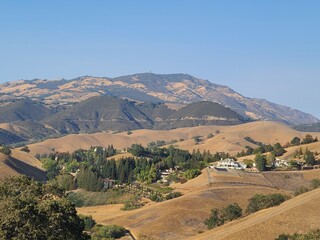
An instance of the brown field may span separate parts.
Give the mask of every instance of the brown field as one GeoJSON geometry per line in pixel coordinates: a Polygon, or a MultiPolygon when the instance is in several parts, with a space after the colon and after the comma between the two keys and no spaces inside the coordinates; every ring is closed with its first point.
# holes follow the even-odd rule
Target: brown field
{"type": "MultiPolygon", "coordinates": [[[[243,139],[248,136],[255,140],[268,144],[273,144],[279,142],[284,145],[296,136],[302,138],[306,135],[306,133],[293,130],[286,125],[280,123],[268,121],[259,121],[233,126],[201,126],[189,128],[183,128],[171,130],[135,130],[129,135],[125,132],[113,134],[109,133],[83,134],[75,134],[55,139],[49,139],[42,142],[29,145],[32,154],[41,153],[48,153],[54,151],[64,152],[68,151],[71,152],[80,148],[87,149],[91,146],[106,146],[113,144],[115,148],[120,149],[129,147],[134,143],[140,143],[145,146],[152,141],[162,140],[169,141],[175,140],[179,142],[173,144],[181,149],[185,149],[190,151],[200,149],[200,151],[209,150],[210,152],[223,151],[235,154],[240,151],[244,150],[247,145],[254,147],[254,145],[243,139]],[[202,136],[203,141],[197,145],[193,139],[194,136],[202,136]],[[207,135],[211,133],[216,136],[208,139],[207,135]],[[178,141],[183,138],[185,141],[178,141]],[[216,131],[221,131],[217,135],[216,131]]],[[[314,137],[317,136],[320,138],[320,133],[311,133],[314,137]]]]}
{"type": "Polygon", "coordinates": [[[277,173],[289,175],[289,177],[280,176],[272,182],[264,174],[256,173],[233,172],[223,173],[212,170],[207,174],[206,168],[200,176],[183,184],[175,184],[171,185],[175,190],[184,193],[182,197],[159,203],[152,202],[139,209],[127,212],[120,210],[121,205],[110,205],[94,207],[79,208],[78,211],[83,214],[92,215],[97,222],[103,224],[115,224],[123,226],[128,229],[137,237],[142,234],[152,239],[185,239],[189,237],[196,236],[194,239],[198,239],[200,232],[207,231],[206,227],[203,222],[209,216],[211,208],[220,208],[232,203],[237,203],[245,210],[249,198],[258,193],[267,194],[280,192],[287,195],[291,195],[295,188],[291,187],[296,183],[298,187],[302,185],[307,186],[310,184],[310,180],[316,177],[320,177],[320,170],[314,170],[299,172],[300,176],[297,176],[298,172],[293,172],[277,173]]]}
{"type": "Polygon", "coordinates": [[[14,176],[22,174],[32,177],[38,180],[46,180],[46,176],[45,173],[42,168],[41,165],[40,161],[35,158],[29,154],[25,152],[23,152],[17,149],[13,149],[15,150],[12,150],[12,156],[7,156],[1,153],[0,154],[0,179],[7,177],[14,176]]]}
{"type": "Polygon", "coordinates": [[[320,211],[320,189],[317,189],[301,195],[285,202],[279,206],[257,212],[242,219],[229,223],[217,228],[191,238],[189,240],[220,240],[224,239],[233,240],[245,240],[250,239],[269,240],[273,240],[281,234],[305,233],[310,231],[312,229],[319,229],[320,227],[319,217],[320,211]]]}

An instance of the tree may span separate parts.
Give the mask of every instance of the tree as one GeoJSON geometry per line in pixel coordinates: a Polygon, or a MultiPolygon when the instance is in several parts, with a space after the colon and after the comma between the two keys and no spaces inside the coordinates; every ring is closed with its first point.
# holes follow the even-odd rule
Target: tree
{"type": "Polygon", "coordinates": [[[83,220],[84,224],[84,230],[86,231],[90,231],[96,224],[95,220],[91,217],[93,216],[89,216],[81,215],[79,217],[83,220]]]}
{"type": "Polygon", "coordinates": [[[270,153],[269,155],[268,153],[266,160],[267,160],[267,164],[270,166],[272,166],[274,162],[276,159],[274,153],[270,153]]]}
{"type": "Polygon", "coordinates": [[[314,153],[307,149],[304,155],[304,159],[307,164],[310,165],[314,165],[315,163],[315,158],[314,153]]]}
{"type": "Polygon", "coordinates": [[[250,199],[249,198],[249,203],[246,210],[247,213],[252,213],[271,207],[279,205],[286,200],[287,200],[288,197],[281,194],[271,194],[267,195],[257,194],[250,199]]]}
{"type": "Polygon", "coordinates": [[[9,156],[10,155],[12,154],[10,147],[6,146],[3,146],[1,150],[0,148],[0,152],[4,154],[9,156]]]}
{"type": "Polygon", "coordinates": [[[216,208],[215,208],[211,210],[211,214],[209,218],[205,220],[205,224],[207,225],[208,229],[211,229],[215,227],[220,226],[224,224],[224,220],[222,216],[220,211],[216,208]]]}
{"type": "Polygon", "coordinates": [[[73,176],[69,174],[64,174],[62,175],[58,175],[56,178],[56,179],[58,186],[65,190],[74,190],[75,188],[75,182],[73,176]]]}
{"type": "Polygon", "coordinates": [[[11,239],[15,240],[26,239],[37,239],[60,240],[64,239],[77,240],[89,239],[87,235],[83,232],[84,228],[83,221],[78,217],[74,205],[64,197],[64,192],[60,189],[53,185],[36,182],[25,176],[8,178],[0,183],[0,239],[8,240],[11,239]]]}
{"type": "Polygon", "coordinates": [[[265,171],[266,169],[266,158],[265,156],[261,154],[257,154],[255,158],[256,168],[260,171],[265,171]]]}
{"type": "Polygon", "coordinates": [[[241,217],[242,215],[242,208],[236,203],[228,205],[226,208],[225,207],[222,211],[222,214],[224,221],[232,221],[241,217]]]}
{"type": "Polygon", "coordinates": [[[317,139],[313,139],[312,135],[308,134],[307,133],[305,137],[302,141],[301,144],[307,144],[312,143],[316,141],[317,141],[317,139]]]}
{"type": "Polygon", "coordinates": [[[41,159],[42,164],[47,173],[47,176],[50,180],[55,178],[59,173],[59,171],[60,169],[57,161],[53,160],[50,158],[44,158],[46,159],[41,159]]]}
{"type": "Polygon", "coordinates": [[[290,144],[294,146],[296,146],[300,145],[301,141],[301,139],[297,137],[295,137],[291,140],[290,144]]]}
{"type": "Polygon", "coordinates": [[[281,156],[286,152],[284,148],[282,147],[280,143],[276,143],[273,148],[274,148],[273,153],[276,157],[281,156]]]}

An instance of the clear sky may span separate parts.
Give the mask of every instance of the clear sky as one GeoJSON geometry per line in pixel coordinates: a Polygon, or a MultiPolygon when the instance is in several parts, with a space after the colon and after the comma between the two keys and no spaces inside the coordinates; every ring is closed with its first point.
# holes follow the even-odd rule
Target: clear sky
{"type": "Polygon", "coordinates": [[[22,79],[45,78],[49,79],[78,77],[82,75],[105,76],[111,77],[141,72],[168,73],[187,73],[220,84],[227,85],[245,96],[262,98],[308,112],[320,118],[320,32],[320,1],[316,0],[220,0],[129,0],[57,0],[51,1],[37,0],[0,0],[0,82],[22,79]]]}

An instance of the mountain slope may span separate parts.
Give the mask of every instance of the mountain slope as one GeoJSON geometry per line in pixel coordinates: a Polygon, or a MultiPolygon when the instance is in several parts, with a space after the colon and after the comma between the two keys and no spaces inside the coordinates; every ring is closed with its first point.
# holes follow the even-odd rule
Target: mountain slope
{"type": "Polygon", "coordinates": [[[46,107],[41,104],[27,100],[22,100],[20,101],[16,101],[0,107],[0,123],[9,123],[19,121],[31,120],[35,121],[39,121],[46,117],[51,115],[54,111],[46,107]]]}
{"type": "Polygon", "coordinates": [[[289,234],[293,234],[297,232],[308,232],[312,229],[316,229],[320,228],[320,224],[317,220],[320,212],[319,208],[320,192],[320,188],[296,197],[285,202],[279,206],[257,212],[242,219],[227,224],[191,238],[189,239],[200,240],[224,240],[222,239],[235,240],[259,239],[263,240],[274,239],[284,233],[289,234]],[[303,216],[303,220],[301,220],[301,216],[303,216]]]}
{"type": "Polygon", "coordinates": [[[217,85],[205,80],[199,79],[186,74],[161,74],[144,73],[114,78],[96,77],[86,76],[70,80],[61,80],[51,81],[38,79],[30,81],[23,80],[2,84],[0,87],[0,100],[23,97],[41,101],[49,105],[69,104],[82,101],[91,97],[105,94],[140,101],[162,102],[175,103],[189,103],[201,101],[210,101],[219,103],[230,108],[245,117],[249,117],[258,120],[273,120],[280,121],[291,124],[306,124],[318,122],[318,119],[309,114],[260,99],[256,99],[245,97],[226,86],[217,85]]]}
{"type": "Polygon", "coordinates": [[[46,175],[45,171],[41,168],[41,164],[40,161],[26,153],[16,149],[12,151],[12,156],[8,156],[1,153],[0,154],[0,179],[11,176],[19,175],[22,174],[30,177],[35,179],[39,181],[45,181],[46,179],[46,175]]]}
{"type": "Polygon", "coordinates": [[[192,103],[174,112],[166,118],[161,121],[157,121],[155,127],[157,129],[172,129],[176,128],[197,126],[212,125],[234,125],[243,123],[247,121],[240,115],[230,109],[223,106],[217,103],[204,101],[200,102],[192,103]]]}
{"type": "Polygon", "coordinates": [[[44,122],[60,132],[63,133],[93,132],[110,130],[125,131],[135,129],[148,128],[152,128],[152,120],[137,108],[134,103],[110,96],[105,95],[103,96],[93,97],[66,109],[44,120],[44,122]]]}

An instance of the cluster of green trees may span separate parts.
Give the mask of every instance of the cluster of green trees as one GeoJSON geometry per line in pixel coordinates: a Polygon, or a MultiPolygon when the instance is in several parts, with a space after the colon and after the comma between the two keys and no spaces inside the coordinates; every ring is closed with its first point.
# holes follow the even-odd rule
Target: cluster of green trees
{"type": "Polygon", "coordinates": [[[148,148],[144,147],[140,144],[133,144],[127,151],[131,153],[136,157],[126,157],[116,161],[111,158],[117,151],[112,145],[107,148],[97,147],[92,147],[87,150],[79,149],[72,153],[53,153],[43,156],[39,156],[47,173],[48,179],[55,179],[61,187],[67,190],[72,190],[76,188],[81,188],[90,191],[99,191],[104,188],[103,179],[111,179],[120,184],[129,184],[136,180],[140,182],[144,182],[149,184],[156,181],[160,178],[160,172],[171,168],[178,168],[185,172],[184,176],[186,180],[193,178],[201,174],[200,169],[204,168],[207,163],[219,160],[230,156],[225,153],[216,153],[212,155],[208,150],[202,153],[198,150],[190,153],[188,151],[177,149],[172,146],[165,148],[160,148],[156,147],[148,148]],[[76,173],[75,179],[68,173],[76,173]]]}
{"type": "MultiPolygon", "coordinates": [[[[227,206],[227,207],[220,209],[215,208],[211,210],[211,214],[209,218],[204,221],[209,230],[222,225],[229,221],[232,221],[242,217],[243,215],[243,209],[236,203],[235,203],[227,206]]],[[[246,210],[246,213],[249,214],[271,207],[279,205],[283,202],[289,198],[281,194],[271,194],[267,195],[257,194],[250,199],[249,198],[249,203],[246,210]]]]}
{"type": "Polygon", "coordinates": [[[65,198],[64,192],[56,186],[51,184],[44,184],[36,182],[25,176],[20,176],[6,179],[0,182],[0,239],[14,239],[18,240],[23,239],[53,239],[51,240],[67,239],[74,240],[89,239],[88,235],[84,233],[84,222],[79,217],[73,204],[65,198]]]}
{"type": "Polygon", "coordinates": [[[84,228],[90,235],[90,239],[94,240],[98,240],[111,239],[109,240],[117,239],[122,237],[126,235],[127,230],[125,228],[115,225],[109,225],[105,226],[105,225],[96,224],[95,220],[90,216],[79,215],[81,216],[79,217],[83,220],[84,224],[84,228]]]}
{"type": "Polygon", "coordinates": [[[319,240],[320,238],[320,229],[316,229],[318,230],[312,230],[308,233],[304,234],[299,233],[301,234],[296,233],[292,235],[284,234],[279,235],[275,240],[319,240]]]}
{"type": "Polygon", "coordinates": [[[290,145],[293,146],[297,146],[305,144],[309,144],[314,142],[318,142],[318,138],[317,137],[313,138],[313,136],[309,134],[305,134],[307,135],[301,140],[299,137],[295,137],[290,141],[290,145]]]}
{"type": "Polygon", "coordinates": [[[232,221],[241,217],[242,217],[242,208],[236,203],[232,204],[231,204],[224,208],[220,209],[215,208],[211,210],[211,214],[209,218],[205,220],[205,224],[207,225],[208,229],[210,229],[223,225],[225,222],[232,221]]]}
{"type": "Polygon", "coordinates": [[[311,152],[307,147],[304,152],[301,146],[300,148],[295,151],[293,155],[294,158],[303,158],[305,160],[306,164],[311,165],[315,165],[316,163],[316,158],[315,156],[319,154],[316,152],[311,152]]]}
{"type": "Polygon", "coordinates": [[[271,194],[267,195],[257,194],[256,195],[249,199],[249,203],[246,210],[246,213],[250,214],[261,210],[264,209],[279,205],[283,202],[287,200],[289,197],[286,196],[281,194],[271,194]]]}
{"type": "Polygon", "coordinates": [[[252,138],[247,137],[246,140],[250,139],[250,142],[257,144],[259,147],[255,148],[249,147],[251,146],[246,146],[247,151],[242,150],[242,151],[237,153],[236,156],[237,157],[241,157],[256,154],[261,154],[269,152],[275,156],[276,157],[281,156],[286,152],[283,146],[279,143],[277,143],[273,145],[267,144],[267,145],[260,142],[256,142],[256,141],[251,139],[252,138]]]}
{"type": "Polygon", "coordinates": [[[10,155],[12,154],[11,148],[8,146],[2,146],[2,149],[1,147],[0,152],[4,154],[9,156],[10,155]]]}

